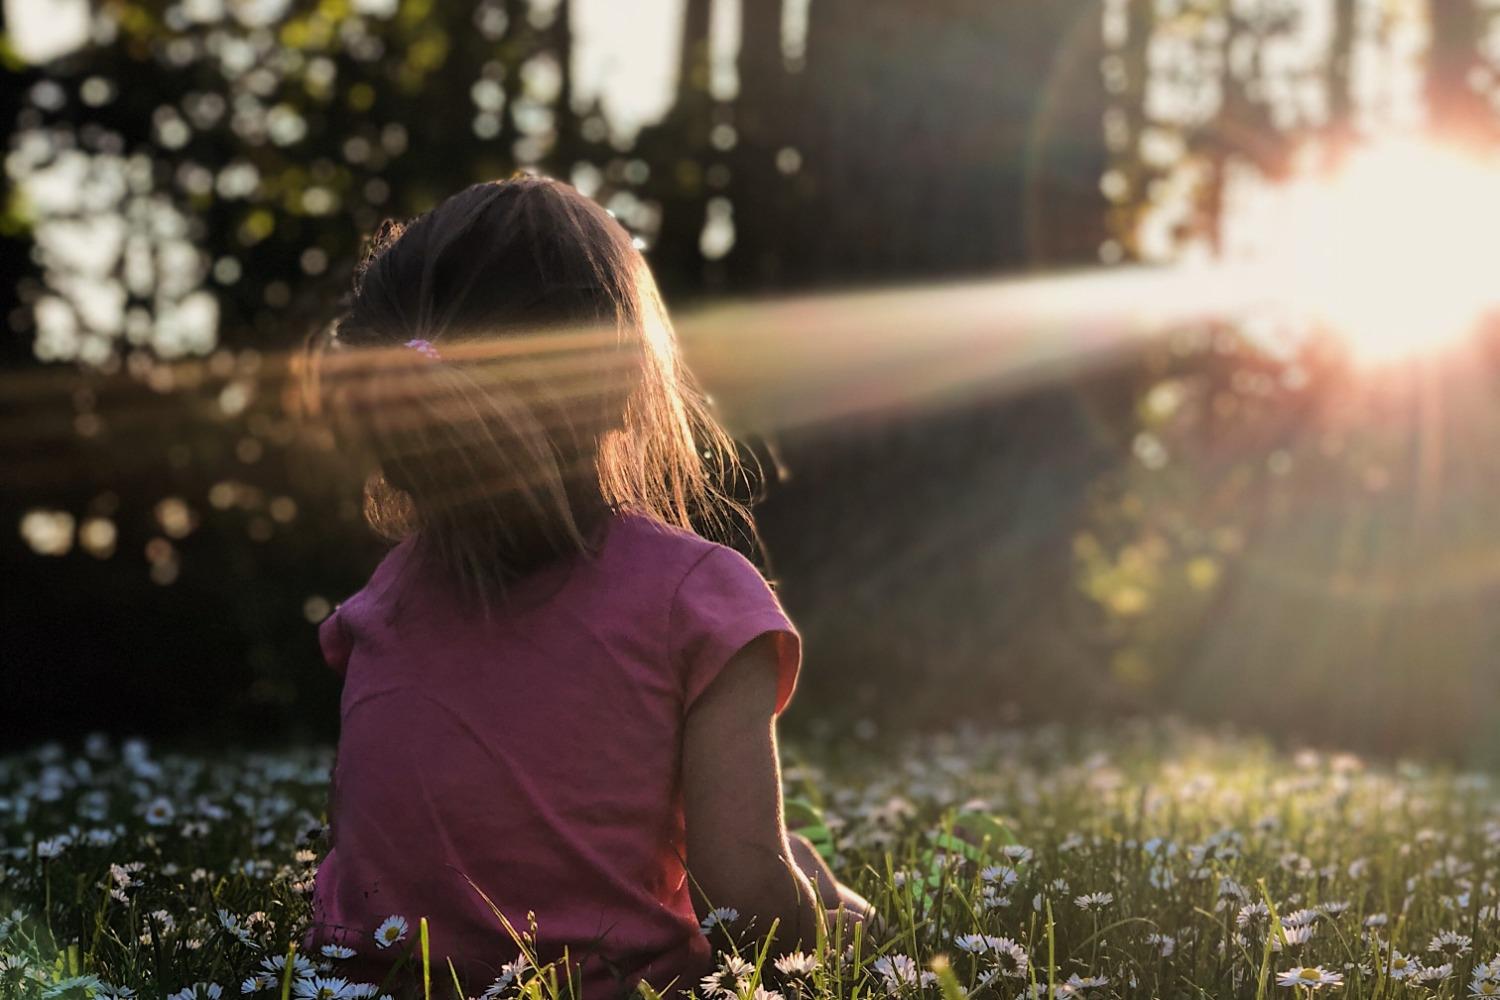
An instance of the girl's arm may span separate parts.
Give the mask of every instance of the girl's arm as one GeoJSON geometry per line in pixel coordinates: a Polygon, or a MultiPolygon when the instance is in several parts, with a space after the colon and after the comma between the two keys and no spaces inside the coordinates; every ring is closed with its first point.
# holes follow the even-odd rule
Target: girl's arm
{"type": "Polygon", "coordinates": [[[777,695],[777,661],[769,636],[762,636],[739,651],[694,703],[686,720],[683,749],[683,790],[689,876],[700,915],[715,907],[730,907],[741,915],[733,930],[764,934],[774,920],[778,922],[772,953],[813,947],[825,908],[817,891],[797,863],[784,823],[773,713],[777,695]]]}

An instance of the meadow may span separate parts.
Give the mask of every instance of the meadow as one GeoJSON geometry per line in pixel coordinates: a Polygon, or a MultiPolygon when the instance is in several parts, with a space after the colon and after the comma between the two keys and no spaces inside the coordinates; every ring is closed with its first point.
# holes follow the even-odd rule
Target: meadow
{"type": "MultiPolygon", "coordinates": [[[[1500,995],[1500,789],[1491,777],[1414,763],[1377,763],[1342,754],[1278,749],[1255,737],[1157,723],[979,731],[885,740],[872,733],[792,741],[783,747],[789,819],[830,858],[836,872],[878,904],[883,927],[775,961],[763,957],[757,929],[733,912],[714,915],[741,943],[695,991],[697,997],[799,1000],[832,997],[1250,997],[1447,998],[1500,995]]],[[[0,760],[0,998],[337,1000],[381,995],[381,986],[341,978],[337,954],[287,955],[304,920],[316,868],[331,748],[307,748],[278,753],[156,754],[147,743],[92,737],[74,749],[51,743],[0,760]]],[[[567,992],[555,973],[522,961],[480,994],[487,1000],[567,992]]],[[[369,946],[404,950],[420,983],[422,914],[393,914],[371,933],[369,946]]],[[[421,989],[450,1000],[456,985],[434,962],[421,989]]]]}

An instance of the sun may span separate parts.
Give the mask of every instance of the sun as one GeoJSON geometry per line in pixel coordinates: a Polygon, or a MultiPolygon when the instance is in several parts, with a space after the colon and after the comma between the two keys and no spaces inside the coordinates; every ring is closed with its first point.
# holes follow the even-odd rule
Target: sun
{"type": "Polygon", "coordinates": [[[1472,334],[1479,320],[1500,302],[1500,270],[1494,263],[1500,232],[1500,166],[1477,155],[1428,141],[1386,141],[1352,153],[1335,175],[1294,181],[1272,191],[1255,222],[1263,237],[1253,259],[1267,295],[1338,334],[1361,363],[1386,364],[1446,348],[1472,334]]]}

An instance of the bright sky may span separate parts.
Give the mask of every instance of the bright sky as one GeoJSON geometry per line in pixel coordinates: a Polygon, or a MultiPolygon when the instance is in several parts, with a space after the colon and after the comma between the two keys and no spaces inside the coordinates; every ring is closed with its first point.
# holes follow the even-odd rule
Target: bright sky
{"type": "Polygon", "coordinates": [[[676,84],[679,35],[685,0],[573,0],[574,34],[573,85],[580,100],[600,94],[610,120],[621,132],[634,133],[641,125],[660,118],[669,108],[676,84]]]}
{"type": "MultiPolygon", "coordinates": [[[[583,100],[600,93],[614,127],[623,133],[632,134],[642,125],[660,118],[670,106],[676,82],[677,50],[684,0],[573,0],[575,90],[583,100]]],[[[84,43],[88,36],[90,0],[4,0],[5,17],[13,46],[26,60],[39,63],[66,53],[84,43]]],[[[733,55],[738,46],[738,0],[715,0],[712,28],[716,92],[733,91],[733,55]]]]}

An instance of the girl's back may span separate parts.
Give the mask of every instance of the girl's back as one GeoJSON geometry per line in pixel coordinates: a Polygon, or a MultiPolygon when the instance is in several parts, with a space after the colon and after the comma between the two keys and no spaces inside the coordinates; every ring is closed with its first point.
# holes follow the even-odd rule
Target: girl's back
{"type": "MultiPolygon", "coordinates": [[[[363,589],[322,624],[319,637],[326,660],[344,676],[341,735],[330,808],[332,848],[318,874],[314,898],[315,944],[339,942],[360,952],[342,971],[378,982],[394,957],[412,944],[420,916],[429,919],[434,966],[445,974],[449,954],[471,995],[487,987],[519,953],[490,904],[523,933],[535,913],[537,953],[546,962],[567,951],[582,967],[582,997],[612,997],[641,977],[660,987],[676,977],[685,986],[705,973],[710,949],[695,917],[686,874],[680,755],[684,720],[695,699],[736,651],[767,631],[778,636],[778,713],[792,693],[801,650],[797,634],[757,570],[736,551],[629,511],[601,520],[590,539],[597,553],[561,557],[514,585],[504,607],[488,619],[461,611],[438,567],[423,557],[416,538],[396,545],[363,589]],[[391,915],[407,922],[405,938],[384,949],[374,934],[391,915]]],[[[399,938],[400,924],[387,924],[386,934],[399,938]]]]}
{"type": "Polygon", "coordinates": [[[330,805],[331,851],[316,876],[311,945],[329,946],[337,974],[377,983],[428,919],[435,973],[445,981],[450,956],[470,996],[505,978],[519,951],[504,924],[526,934],[535,913],[535,959],[551,963],[567,951],[587,1000],[615,995],[644,976],[653,986],[692,985],[710,954],[694,912],[736,907],[760,931],[776,925],[778,950],[810,946],[825,923],[823,906],[868,908],[836,883],[807,846],[797,858],[784,826],[773,720],[792,692],[801,642],[766,583],[748,560],[689,529],[738,523],[754,538],[753,519],[727,488],[743,481],[735,447],[686,369],[651,273],[629,233],[602,207],[555,180],[521,177],[470,186],[409,223],[383,224],[340,318],[312,343],[308,399],[367,478],[363,508],[373,528],[397,543],[366,586],[320,626],[324,656],[345,678],[340,745],[330,805]]]}

